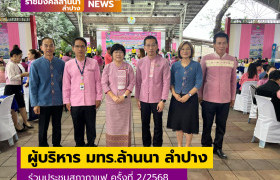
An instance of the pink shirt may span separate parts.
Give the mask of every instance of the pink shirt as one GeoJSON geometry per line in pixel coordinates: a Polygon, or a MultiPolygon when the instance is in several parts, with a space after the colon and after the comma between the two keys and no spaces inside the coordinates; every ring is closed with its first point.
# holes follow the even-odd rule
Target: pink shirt
{"type": "Polygon", "coordinates": [[[268,82],[269,79],[267,78],[263,78],[257,82],[257,86],[260,86],[268,82]]]}
{"type": "Polygon", "coordinates": [[[94,59],[98,62],[99,66],[102,66],[103,65],[103,61],[101,56],[97,56],[97,55],[92,58],[94,59]]]}
{"type": "Polygon", "coordinates": [[[69,61],[70,59],[71,61],[71,57],[67,56],[63,56],[62,59],[65,63],[69,61]]]}
{"type": "Polygon", "coordinates": [[[7,64],[5,69],[5,73],[6,85],[21,85],[22,81],[21,83],[21,71],[18,65],[12,61],[10,60],[7,64]]]}
{"type": "Polygon", "coordinates": [[[168,61],[164,58],[163,58],[159,55],[158,55],[152,60],[150,60],[148,56],[144,57],[145,58],[140,59],[137,65],[136,76],[135,97],[137,99],[143,102],[150,103],[157,103],[163,99],[167,100],[170,88],[170,69],[168,61]],[[154,61],[154,66],[153,75],[154,76],[150,77],[151,65],[151,61],[154,61]]]}
{"type": "Polygon", "coordinates": [[[245,82],[250,81],[259,81],[259,77],[260,76],[256,75],[252,78],[248,78],[248,73],[244,73],[241,78],[239,82],[239,83],[241,86],[240,85],[240,90],[242,90],[242,86],[245,82]]]}
{"type": "MultiPolygon", "coordinates": [[[[65,64],[63,79],[63,103],[65,104],[70,103],[72,107],[73,106],[90,106],[95,105],[96,101],[96,100],[100,100],[102,99],[102,95],[101,80],[99,67],[96,61],[90,58],[87,58],[83,76],[83,80],[82,80],[80,71],[79,70],[75,61],[75,59],[72,59],[65,64]],[[84,90],[80,90],[80,84],[84,82],[84,90]]],[[[82,71],[83,67],[85,61],[79,62],[81,61],[77,61],[78,65],[82,71]]]]}
{"type": "Polygon", "coordinates": [[[237,63],[235,60],[235,58],[225,53],[221,58],[217,53],[213,53],[207,55],[202,58],[201,63],[202,70],[203,74],[203,84],[199,91],[199,97],[206,101],[216,103],[229,103],[230,101],[235,99],[236,87],[236,73],[237,63]]]}
{"type": "Polygon", "coordinates": [[[31,65],[35,60],[34,58],[33,60],[29,60],[28,63],[28,72],[30,72],[30,69],[31,65]]]}
{"type": "MultiPolygon", "coordinates": [[[[113,94],[117,96],[121,96],[126,92],[124,91],[128,90],[132,92],[135,84],[135,80],[133,68],[128,63],[124,62],[122,64],[120,67],[117,67],[114,62],[110,63],[111,64],[106,65],[103,71],[102,78],[101,82],[104,93],[108,94],[106,93],[111,90],[113,94]],[[126,77],[122,80],[120,76],[124,74],[119,72],[124,72],[125,76],[126,77]],[[124,86],[120,90],[120,84],[121,82],[124,86]]],[[[106,95],[106,102],[109,103],[114,103],[114,102],[109,95],[106,95]]]]}

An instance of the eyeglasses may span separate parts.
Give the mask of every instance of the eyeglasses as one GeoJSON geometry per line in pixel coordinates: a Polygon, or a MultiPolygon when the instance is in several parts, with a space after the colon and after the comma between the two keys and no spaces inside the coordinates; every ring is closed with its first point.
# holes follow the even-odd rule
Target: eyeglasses
{"type": "Polygon", "coordinates": [[[51,45],[45,44],[43,44],[44,49],[45,48],[49,48],[47,47],[52,48],[54,47],[54,44],[49,44],[51,45]]]}
{"type": "Polygon", "coordinates": [[[153,48],[157,46],[157,44],[146,44],[145,46],[149,48],[152,47],[153,48]]]}
{"type": "Polygon", "coordinates": [[[76,49],[82,48],[83,49],[87,47],[83,45],[79,46],[81,45],[74,45],[74,48],[78,48],[76,49]]]}

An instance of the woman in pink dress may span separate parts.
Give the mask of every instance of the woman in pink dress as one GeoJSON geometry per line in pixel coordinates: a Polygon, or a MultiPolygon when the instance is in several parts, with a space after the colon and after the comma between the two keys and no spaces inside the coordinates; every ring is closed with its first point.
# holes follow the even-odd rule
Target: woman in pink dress
{"type": "Polygon", "coordinates": [[[101,72],[103,69],[103,62],[102,58],[99,53],[100,52],[96,51],[96,55],[92,58],[95,59],[98,63],[100,70],[101,72]]]}
{"type": "Polygon", "coordinates": [[[132,122],[131,115],[132,117],[131,99],[130,95],[132,91],[135,84],[134,74],[133,69],[128,63],[124,62],[124,58],[126,51],[123,45],[117,44],[112,46],[111,51],[113,62],[106,65],[103,71],[102,78],[101,82],[103,90],[106,95],[106,147],[127,147],[131,146],[131,120],[132,122]]]}
{"type": "Polygon", "coordinates": [[[248,71],[242,75],[241,80],[240,78],[239,84],[241,85],[240,87],[240,91],[242,90],[242,86],[245,82],[250,81],[258,81],[259,79],[259,78],[256,65],[255,63],[251,63],[248,68],[248,71]]]}

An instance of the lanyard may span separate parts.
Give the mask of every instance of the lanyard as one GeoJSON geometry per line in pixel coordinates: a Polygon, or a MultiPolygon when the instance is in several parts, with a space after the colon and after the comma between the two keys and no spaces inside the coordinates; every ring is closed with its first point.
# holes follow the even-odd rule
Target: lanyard
{"type": "Polygon", "coordinates": [[[83,65],[83,70],[81,70],[77,62],[76,58],[75,57],[75,61],[80,72],[82,77],[81,77],[83,80],[83,75],[85,67],[86,62],[86,58],[85,57],[84,67],[83,65]]]}

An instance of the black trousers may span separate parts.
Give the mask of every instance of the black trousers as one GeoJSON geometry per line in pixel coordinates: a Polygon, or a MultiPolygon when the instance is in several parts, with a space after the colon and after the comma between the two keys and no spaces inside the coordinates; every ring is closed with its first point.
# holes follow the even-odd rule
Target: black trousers
{"type": "Polygon", "coordinates": [[[52,118],[52,142],[53,146],[60,146],[61,138],[61,120],[63,108],[63,106],[44,106],[46,107],[41,106],[40,108],[39,123],[39,146],[42,147],[48,147],[47,136],[48,127],[49,127],[50,118],[52,118]]]}
{"type": "Polygon", "coordinates": [[[229,111],[230,103],[215,103],[204,101],[201,103],[202,107],[203,127],[203,129],[201,143],[203,147],[212,147],[212,142],[214,145],[214,151],[218,149],[222,149],[223,139],[226,129],[226,122],[228,117],[229,111]],[[213,122],[215,115],[216,117],[216,131],[214,143],[213,143],[211,135],[211,133],[213,122]]]}
{"type": "Polygon", "coordinates": [[[163,113],[161,112],[157,112],[157,107],[158,103],[148,103],[140,102],[141,104],[141,111],[142,131],[142,136],[143,146],[146,147],[150,147],[151,145],[151,140],[150,123],[151,113],[153,113],[154,125],[154,129],[153,146],[156,147],[161,147],[163,142],[162,135],[163,137],[162,121],[162,117],[163,113]]]}
{"type": "Polygon", "coordinates": [[[81,147],[85,145],[84,137],[85,125],[86,127],[86,132],[88,144],[90,147],[94,146],[94,142],[96,137],[96,106],[74,106],[76,107],[71,107],[71,114],[73,122],[74,128],[74,137],[76,144],[77,147],[81,147]]]}

